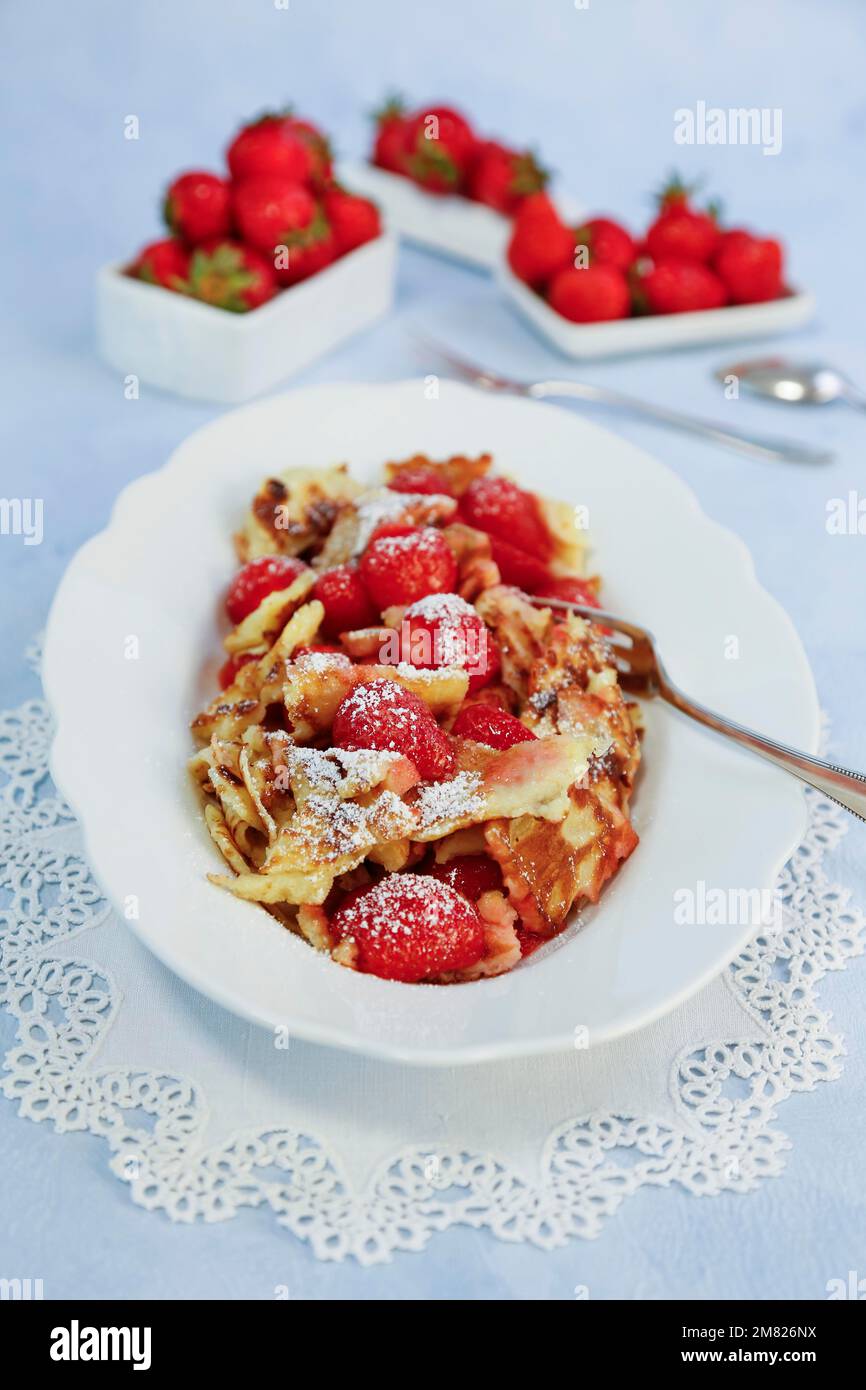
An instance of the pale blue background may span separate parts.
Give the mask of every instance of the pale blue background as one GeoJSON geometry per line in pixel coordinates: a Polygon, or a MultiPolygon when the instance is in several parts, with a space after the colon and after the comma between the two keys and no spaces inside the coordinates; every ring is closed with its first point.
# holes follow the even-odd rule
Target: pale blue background
{"type": "MultiPolygon", "coordinates": [[[[593,210],[615,210],[635,222],[650,210],[645,195],[672,165],[707,176],[735,219],[785,233],[794,280],[817,291],[820,319],[787,347],[806,356],[826,355],[866,382],[863,333],[866,10],[858,1],[593,0],[580,12],[567,0],[444,0],[411,8],[394,0],[291,0],[286,12],[266,0],[140,0],[140,4],[7,1],[0,14],[0,49],[4,56],[0,242],[1,495],[44,497],[46,537],[41,548],[0,537],[4,706],[28,694],[18,658],[43,619],[64,564],[83,540],[105,524],[116,492],[130,479],[160,465],[172,447],[216,411],[144,389],[138,402],[124,401],[120,380],[94,358],[91,324],[93,271],[155,236],[157,196],[170,174],[187,166],[214,166],[237,119],[288,98],[332,130],[341,153],[361,153],[366,141],[365,112],[396,84],[419,101],[462,100],[483,128],[540,147],[567,187],[593,210]],[[672,143],[673,110],[698,102],[783,108],[783,151],[774,159],[753,148],[680,149],[672,143]],[[140,141],[123,140],[123,119],[140,118],[140,141]]],[[[270,1297],[276,1283],[320,1298],[572,1298],[575,1284],[588,1284],[592,1297],[822,1297],[827,1279],[866,1269],[863,1154],[866,1149],[866,969],[857,964],[822,989],[850,1050],[843,1081],[787,1103],[780,1122],[795,1143],[786,1174],[754,1195],[701,1201],[676,1193],[645,1192],[630,1200],[597,1241],[546,1254],[466,1231],[437,1237],[428,1251],[370,1271],[319,1264],[261,1211],[217,1227],[179,1228],[133,1207],[94,1138],[64,1137],[16,1118],[11,1104],[0,1102],[0,1276],[43,1276],[48,1296],[270,1297]]],[[[793,432],[836,448],[839,461],[824,471],[765,466],[612,417],[611,426],[655,451],[692,484],[707,512],[745,538],[762,581],[792,613],[813,664],[839,756],[866,768],[864,622],[866,537],[828,537],[824,514],[828,499],[866,488],[866,419],[840,407],[802,412],[722,398],[708,372],[737,349],[664,356],[588,369],[586,376],[760,429],[793,432]]],[[[488,280],[407,250],[400,262],[399,309],[502,365],[530,375],[561,367],[498,302],[488,280]]],[[[399,317],[333,355],[302,379],[396,378],[418,370],[399,317]]],[[[839,875],[866,899],[863,827],[854,824],[838,861],[839,875]]]]}

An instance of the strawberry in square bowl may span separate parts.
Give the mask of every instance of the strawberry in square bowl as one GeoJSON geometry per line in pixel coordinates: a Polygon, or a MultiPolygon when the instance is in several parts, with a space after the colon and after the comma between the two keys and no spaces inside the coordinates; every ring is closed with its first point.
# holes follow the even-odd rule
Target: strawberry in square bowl
{"type": "MultiPolygon", "coordinates": [[[[392,96],[373,114],[374,134],[367,161],[341,167],[346,181],[384,207],[390,225],[410,242],[481,269],[493,271],[507,243],[511,221],[525,198],[547,186],[551,174],[531,148],[482,133],[466,112],[442,101],[410,107],[400,97],[392,96]]],[[[577,206],[563,197],[563,214],[576,218],[577,206]]]]}
{"type": "Polygon", "coordinates": [[[395,245],[374,202],[335,180],[328,139],[315,125],[288,112],[269,113],[243,126],[226,149],[227,174],[192,169],[172,179],[161,205],[168,235],[149,244],[131,260],[103,267],[97,282],[97,326],[100,353],[109,365],[138,381],[190,396],[220,402],[242,402],[303,367],[389,310],[393,297],[395,245]]]}
{"type": "Polygon", "coordinates": [[[593,216],[580,225],[568,224],[543,190],[526,198],[517,210],[508,246],[498,268],[499,282],[507,298],[532,327],[566,356],[581,359],[756,336],[798,327],[812,316],[816,304],[812,295],[791,289],[787,279],[781,242],[742,229],[725,227],[715,206],[697,207],[693,190],[674,177],[659,196],[657,215],[641,237],[634,237],[623,224],[606,216],[593,216]]]}

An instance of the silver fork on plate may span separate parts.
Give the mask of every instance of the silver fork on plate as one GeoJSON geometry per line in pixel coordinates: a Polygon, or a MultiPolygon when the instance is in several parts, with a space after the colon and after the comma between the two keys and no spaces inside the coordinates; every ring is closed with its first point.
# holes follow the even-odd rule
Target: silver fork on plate
{"type": "Polygon", "coordinates": [[[728,447],[742,454],[759,459],[823,465],[833,460],[832,452],[800,444],[784,438],[757,436],[645,401],[611,388],[568,380],[548,380],[531,383],[523,383],[498,375],[464,359],[447,348],[415,333],[416,342],[436,354],[460,377],[469,383],[486,389],[538,399],[571,398],[616,407],[728,447]]]}
{"type": "Polygon", "coordinates": [[[777,742],[716,713],[689,697],[672,682],[664,666],[652,634],[641,626],[604,611],[567,601],[524,595],[536,607],[567,611],[613,630],[629,639],[628,643],[610,641],[624,687],[636,693],[651,697],[658,696],[686,715],[780,767],[831,798],[862,820],[866,820],[866,776],[843,768],[777,742]]]}

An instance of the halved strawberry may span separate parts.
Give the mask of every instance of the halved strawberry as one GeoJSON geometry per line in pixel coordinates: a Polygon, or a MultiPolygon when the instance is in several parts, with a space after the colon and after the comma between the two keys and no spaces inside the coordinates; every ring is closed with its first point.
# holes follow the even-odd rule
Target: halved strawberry
{"type": "Polygon", "coordinates": [[[358,970],[392,980],[414,982],[471,966],[481,958],[485,950],[484,928],[477,911],[461,893],[430,875],[404,873],[390,875],[371,887],[354,892],[331,918],[330,926],[335,935],[356,945],[358,970]]]}
{"type": "Polygon", "coordinates": [[[404,660],[423,669],[455,667],[466,671],[469,677],[468,690],[472,692],[492,683],[501,671],[501,660],[496,642],[480,615],[466,600],[454,593],[440,592],[431,594],[410,605],[405,612],[403,633],[408,635],[404,660]]]}
{"type": "Polygon", "coordinates": [[[527,552],[495,536],[490,537],[492,557],[500,572],[501,581],[506,584],[516,586],[530,593],[534,592],[537,587],[546,583],[551,578],[546,564],[527,552]]]}
{"type": "Polygon", "coordinates": [[[452,734],[456,737],[463,737],[499,750],[504,750],[522,742],[533,741],[538,737],[516,718],[500,707],[484,703],[473,703],[462,707],[452,727],[452,734]]]}
{"type": "Polygon", "coordinates": [[[451,485],[440,470],[420,464],[409,464],[401,467],[387,485],[389,489],[403,493],[416,493],[434,495],[454,495],[451,485]]]}
{"type": "Polygon", "coordinates": [[[236,625],[256,609],[265,597],[271,592],[287,588],[308,566],[297,558],[280,555],[266,555],[250,561],[234,577],[226,595],[225,606],[231,622],[236,625]]]}
{"type": "Polygon", "coordinates": [[[457,856],[446,863],[434,865],[429,871],[431,876],[446,884],[475,904],[486,891],[502,891],[503,883],[501,869],[497,862],[484,854],[457,856]]]}
{"type": "Polygon", "coordinates": [[[311,596],[323,604],[325,611],[323,627],[328,635],[337,636],[342,632],[361,629],[377,624],[380,616],[368,593],[357,566],[346,564],[322,572],[318,578],[311,596]]]}
{"type": "Polygon", "coordinates": [[[360,574],[368,591],[380,612],[391,606],[409,604],[431,593],[446,593],[453,590],[457,576],[457,563],[453,552],[438,530],[432,527],[418,528],[407,526],[392,525],[378,529],[360,559],[360,574]]]}
{"type": "Polygon", "coordinates": [[[411,759],[423,780],[437,780],[450,777],[455,769],[455,754],[447,736],[438,726],[429,708],[419,697],[390,678],[378,678],[356,685],[344,696],[337,709],[333,723],[332,740],[334,746],[352,750],[369,749],[398,752],[411,759]]]}
{"type": "Polygon", "coordinates": [[[220,689],[224,690],[233,684],[240,669],[249,662],[258,659],[255,653],[243,652],[229,657],[220,668],[217,677],[220,689]]]}
{"type": "Polygon", "coordinates": [[[535,497],[504,477],[486,477],[477,479],[470,484],[460,501],[460,515],[472,526],[541,559],[548,559],[552,550],[551,537],[535,497]]]}

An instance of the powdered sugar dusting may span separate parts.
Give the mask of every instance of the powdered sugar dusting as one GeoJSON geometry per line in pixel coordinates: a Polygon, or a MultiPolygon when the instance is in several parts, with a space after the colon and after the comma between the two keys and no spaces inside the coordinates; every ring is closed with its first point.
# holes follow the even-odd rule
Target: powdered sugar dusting
{"type": "Polygon", "coordinates": [[[487,642],[487,628],[477,610],[457,593],[434,593],[420,599],[407,608],[404,619],[412,631],[413,620],[434,634],[434,665],[439,666],[451,666],[461,669],[473,668],[483,672],[486,668],[487,642]]]}
{"type": "Polygon", "coordinates": [[[433,933],[442,931],[443,917],[455,911],[462,916],[466,913],[466,900],[451,887],[430,876],[406,873],[391,875],[378,883],[357,902],[341,912],[343,926],[349,935],[363,924],[364,939],[409,937],[417,933],[433,933]]]}
{"type": "Polygon", "coordinates": [[[382,751],[369,749],[351,750],[336,748],[325,750],[297,746],[286,749],[283,756],[290,778],[300,774],[319,792],[329,792],[341,795],[352,795],[359,791],[370,789],[384,781],[394,763],[400,761],[402,755],[394,751],[382,751]]]}
{"type": "Polygon", "coordinates": [[[423,508],[425,515],[453,511],[455,506],[454,499],[442,494],[399,493],[389,488],[371,489],[356,501],[357,529],[353,550],[355,557],[362,553],[376,529],[382,525],[399,522],[410,515],[414,509],[423,508]]]}
{"type": "Polygon", "coordinates": [[[289,832],[308,853],[313,862],[323,863],[361,854],[376,841],[369,827],[367,809],[353,802],[315,793],[306,800],[303,809],[291,820],[289,832]]]}
{"type": "Polygon", "coordinates": [[[369,780],[376,777],[382,780],[391,766],[403,757],[400,753],[388,750],[350,750],[334,747],[330,752],[339,762],[347,774],[369,780]]]}
{"type": "Polygon", "coordinates": [[[458,594],[450,593],[434,593],[420,599],[410,605],[406,610],[405,617],[410,618],[415,616],[439,623],[460,624],[466,617],[477,618],[477,613],[473,606],[458,594]]]}
{"type": "Polygon", "coordinates": [[[415,666],[407,662],[399,662],[394,667],[394,671],[407,679],[428,684],[434,684],[441,681],[448,676],[450,669],[456,675],[463,674],[463,666],[456,665],[452,668],[423,668],[415,666]]]}
{"type": "Polygon", "coordinates": [[[423,556],[425,551],[436,555],[444,544],[440,532],[433,527],[427,526],[404,535],[386,535],[377,539],[376,547],[389,557],[399,559],[406,553],[423,556]]]}
{"type": "Polygon", "coordinates": [[[449,780],[422,784],[418,790],[416,808],[419,814],[421,831],[429,831],[439,824],[465,820],[482,812],[484,807],[484,798],[481,792],[482,780],[477,772],[461,771],[449,780]]]}
{"type": "Polygon", "coordinates": [[[349,657],[343,653],[317,652],[307,652],[294,659],[295,663],[304,670],[316,673],[324,673],[336,669],[341,669],[351,664],[349,657]]]}

